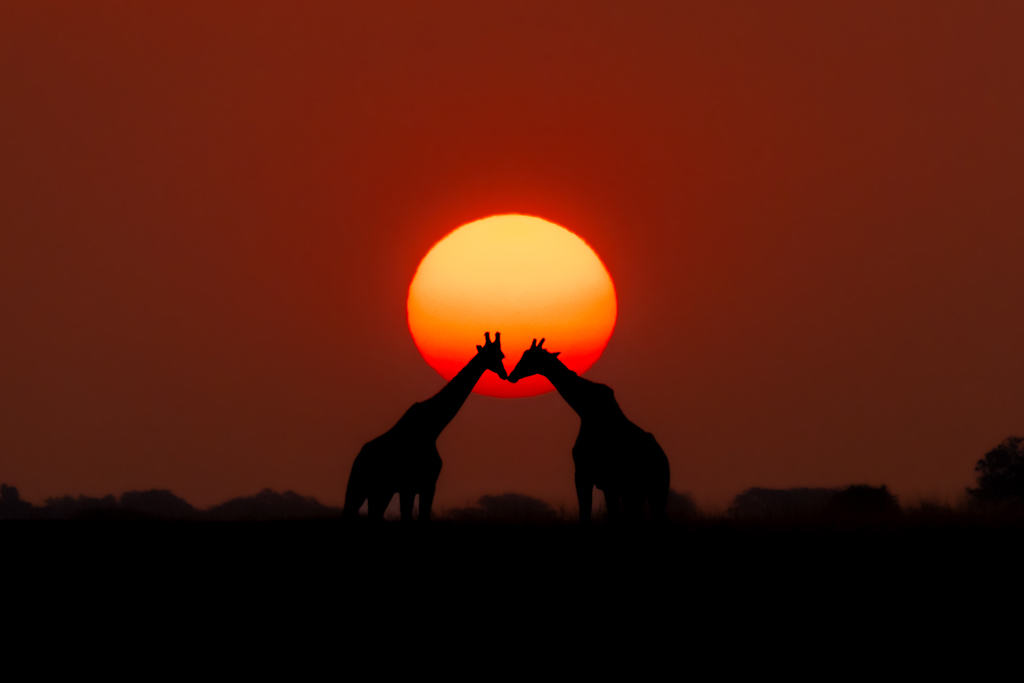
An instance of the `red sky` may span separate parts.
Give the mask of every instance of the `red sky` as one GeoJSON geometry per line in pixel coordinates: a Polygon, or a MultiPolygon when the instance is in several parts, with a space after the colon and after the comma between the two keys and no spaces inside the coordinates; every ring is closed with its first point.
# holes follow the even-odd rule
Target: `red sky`
{"type": "MultiPolygon", "coordinates": [[[[439,390],[440,378],[420,359],[405,325],[405,294],[418,261],[435,241],[460,223],[501,211],[540,215],[575,230],[598,251],[617,283],[620,319],[605,354],[586,376],[613,385],[627,416],[656,435],[671,457],[673,486],[713,508],[748,486],[887,484],[905,500],[952,497],[972,482],[973,461],[1009,434],[1024,432],[1024,209],[1021,192],[1024,152],[1024,5],[1008,2],[551,3],[517,2],[364,3],[6,3],[0,13],[0,478],[29,498],[167,487],[200,506],[272,486],[340,503],[351,462],[362,443],[390,427],[408,405],[439,390]]],[[[518,401],[474,396],[441,438],[440,507],[507,490],[570,503],[575,416],[554,394],[518,401]]]]}

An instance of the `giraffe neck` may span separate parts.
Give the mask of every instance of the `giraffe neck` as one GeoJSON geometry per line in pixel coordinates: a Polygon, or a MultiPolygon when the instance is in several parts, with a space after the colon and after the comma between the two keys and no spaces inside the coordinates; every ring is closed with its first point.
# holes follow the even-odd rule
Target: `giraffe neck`
{"type": "Polygon", "coordinates": [[[586,402],[586,396],[588,389],[593,383],[581,377],[556,358],[552,360],[551,366],[541,374],[548,379],[566,402],[580,417],[584,417],[586,402]]]}
{"type": "Polygon", "coordinates": [[[439,392],[421,404],[426,418],[428,430],[438,436],[458,412],[486,369],[486,363],[479,354],[471,359],[439,392]]]}

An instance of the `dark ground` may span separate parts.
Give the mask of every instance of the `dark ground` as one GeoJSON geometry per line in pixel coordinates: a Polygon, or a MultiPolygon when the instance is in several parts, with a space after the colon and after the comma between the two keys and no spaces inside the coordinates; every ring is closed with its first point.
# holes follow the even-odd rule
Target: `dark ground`
{"type": "Polygon", "coordinates": [[[127,586],[212,589],[220,582],[228,589],[251,582],[272,591],[337,593],[340,600],[366,599],[369,590],[382,599],[434,599],[443,591],[468,602],[493,600],[522,591],[584,600],[619,595],[628,600],[647,593],[691,603],[717,592],[766,598],[783,586],[797,597],[804,593],[841,600],[861,592],[893,595],[904,590],[911,594],[941,582],[944,592],[973,591],[1000,577],[1024,547],[1024,526],[1018,523],[985,523],[957,520],[936,523],[794,524],[704,520],[660,526],[618,527],[599,522],[585,528],[569,522],[527,525],[435,521],[427,525],[390,521],[379,524],[328,519],[255,522],[120,520],[0,521],[5,570],[32,580],[48,574],[70,581],[89,575],[118,589],[127,586]]]}
{"type": "Polygon", "coordinates": [[[615,528],[598,522],[586,529],[569,522],[528,525],[436,521],[426,525],[352,523],[331,519],[260,522],[102,520],[1,522],[5,620],[30,640],[54,636],[80,643],[90,658],[140,647],[155,662],[174,662],[197,651],[211,651],[230,672],[240,663],[259,669],[275,657],[290,678],[324,675],[325,666],[348,672],[351,660],[370,657],[379,674],[404,670],[441,672],[482,659],[489,663],[474,676],[517,670],[536,673],[555,656],[596,677],[613,662],[631,661],[618,674],[629,679],[655,676],[667,665],[687,670],[697,660],[732,671],[744,665],[762,674],[802,666],[813,674],[888,665],[893,654],[943,668],[947,656],[975,656],[976,640],[1014,633],[999,624],[1020,614],[1022,525],[971,521],[875,525],[748,523],[724,520],[698,520],[659,527],[615,528]]]}

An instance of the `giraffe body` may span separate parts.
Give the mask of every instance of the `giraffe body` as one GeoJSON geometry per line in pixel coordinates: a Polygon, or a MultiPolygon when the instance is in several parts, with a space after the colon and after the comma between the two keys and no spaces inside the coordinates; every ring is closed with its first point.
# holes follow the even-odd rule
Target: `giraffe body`
{"type": "Polygon", "coordinates": [[[508,379],[514,382],[525,376],[540,374],[546,377],[580,418],[580,430],[572,450],[580,519],[588,522],[592,513],[592,492],[595,487],[604,493],[609,518],[641,518],[645,504],[653,518],[664,518],[670,482],[670,469],[667,457],[654,436],[629,420],[622,411],[610,387],[582,378],[557,359],[558,354],[542,349],[542,340],[526,351],[508,379]]]}
{"type": "Polygon", "coordinates": [[[422,404],[416,402],[390,430],[366,443],[361,449],[353,464],[346,493],[345,511],[348,516],[354,516],[365,501],[368,505],[368,516],[375,519],[381,518],[396,493],[400,498],[400,507],[403,519],[410,519],[415,496],[420,496],[420,518],[429,518],[433,496],[443,463],[436,447],[436,440],[425,434],[420,414],[422,404]]]}
{"type": "Polygon", "coordinates": [[[414,403],[390,430],[366,443],[355,458],[347,486],[344,509],[346,517],[355,517],[364,503],[368,504],[368,517],[380,520],[395,494],[399,495],[402,520],[411,520],[414,500],[419,495],[419,519],[428,521],[442,463],[436,444],[437,438],[458,412],[484,371],[491,370],[503,378],[507,377],[501,362],[500,333],[496,333],[494,342],[487,333],[485,345],[477,347],[477,354],[440,392],[425,401],[414,403]]]}

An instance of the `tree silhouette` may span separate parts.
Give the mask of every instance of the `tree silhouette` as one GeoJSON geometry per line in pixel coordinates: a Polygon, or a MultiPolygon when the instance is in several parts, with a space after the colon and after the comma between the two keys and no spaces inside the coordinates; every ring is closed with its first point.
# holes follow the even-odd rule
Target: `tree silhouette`
{"type": "Polygon", "coordinates": [[[453,520],[467,522],[545,523],[558,522],[559,513],[545,501],[530,496],[514,493],[505,493],[497,495],[485,495],[479,498],[475,506],[449,510],[446,516],[453,520]]]}
{"type": "Polygon", "coordinates": [[[30,503],[21,500],[19,492],[16,487],[5,484],[0,484],[0,519],[20,519],[27,518],[33,513],[33,507],[30,503]]]}
{"type": "Polygon", "coordinates": [[[261,521],[291,519],[313,519],[339,516],[341,511],[322,504],[314,498],[301,495],[290,490],[280,493],[267,488],[254,495],[235,498],[210,508],[206,513],[206,518],[225,521],[261,521]]]}
{"type": "Polygon", "coordinates": [[[668,493],[666,507],[666,514],[667,518],[673,521],[689,521],[699,517],[700,513],[696,504],[690,495],[686,493],[676,491],[670,488],[668,493]]]}
{"type": "Polygon", "coordinates": [[[856,484],[837,491],[829,501],[825,511],[827,515],[835,519],[850,520],[864,520],[881,521],[896,518],[900,513],[900,507],[896,498],[885,485],[876,487],[864,484],[856,484]]]}
{"type": "Polygon", "coordinates": [[[1024,503],[1024,437],[1010,436],[986,454],[975,466],[977,477],[977,488],[969,488],[968,491],[975,501],[994,503],[1024,503]]]}
{"type": "Polygon", "coordinates": [[[120,498],[120,507],[124,510],[134,512],[140,515],[164,519],[187,519],[195,516],[196,511],[189,503],[167,490],[154,489],[145,491],[129,491],[122,494],[120,498]]]}
{"type": "Polygon", "coordinates": [[[728,513],[731,517],[749,520],[757,519],[790,522],[849,522],[882,521],[892,519],[900,514],[900,508],[897,500],[885,485],[875,486],[864,484],[854,484],[841,489],[835,488],[808,488],[770,489],[755,487],[745,491],[735,497],[728,513]]]}
{"type": "Polygon", "coordinates": [[[816,518],[823,514],[836,493],[836,489],[828,488],[811,488],[803,487],[783,489],[773,489],[754,487],[736,495],[727,513],[732,517],[742,519],[785,519],[816,518]]]}

